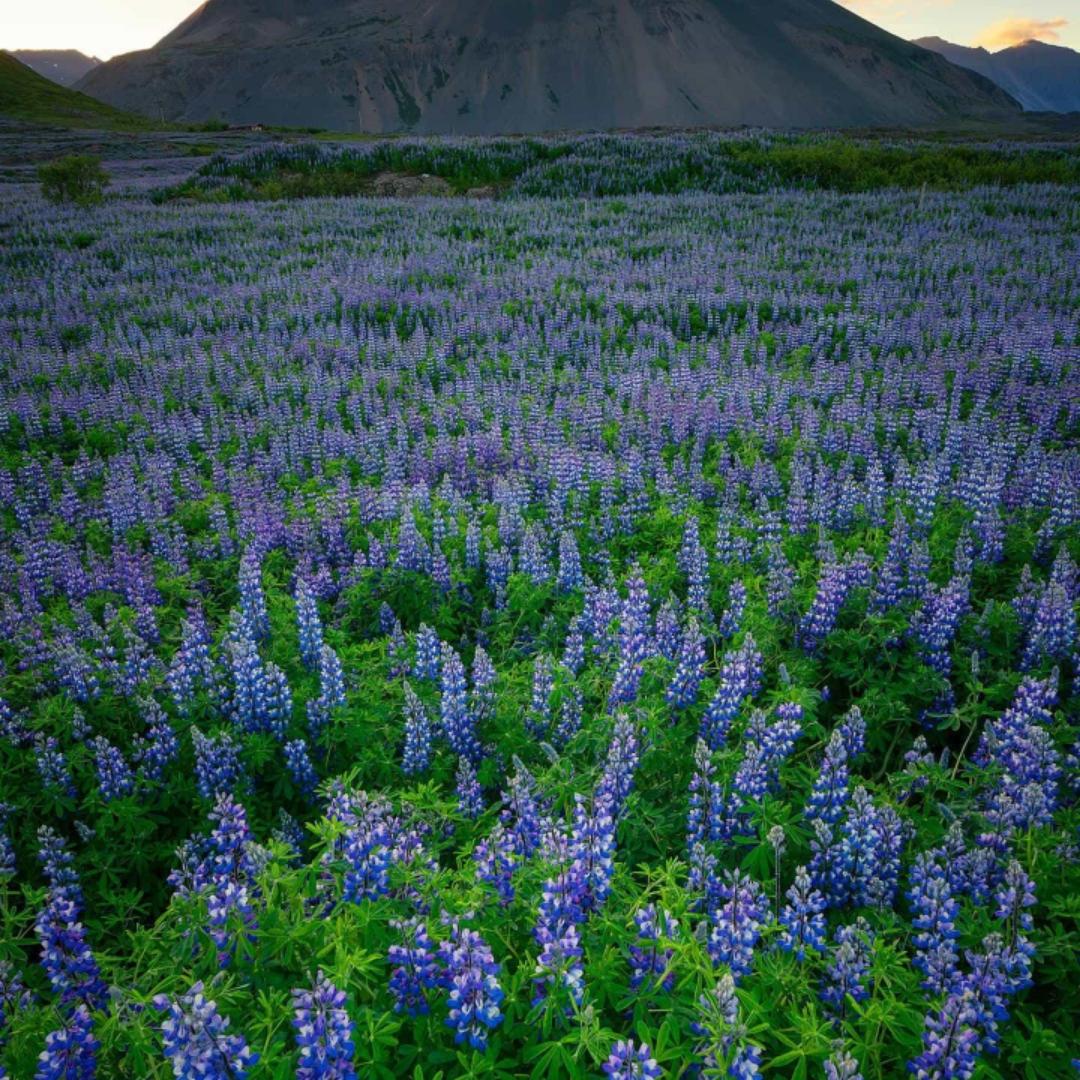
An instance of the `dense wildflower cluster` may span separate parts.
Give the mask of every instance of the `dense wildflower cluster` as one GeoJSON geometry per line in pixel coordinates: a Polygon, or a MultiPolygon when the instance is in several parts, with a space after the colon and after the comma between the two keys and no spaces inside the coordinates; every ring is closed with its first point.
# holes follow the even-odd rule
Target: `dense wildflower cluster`
{"type": "MultiPolygon", "coordinates": [[[[666,134],[274,145],[263,133],[230,133],[190,188],[207,202],[150,199],[134,161],[117,170],[116,196],[99,208],[45,207],[16,171],[0,179],[0,783],[0,1070],[11,1076],[102,1077],[142,1072],[206,1078],[520,1074],[887,1077],[1066,1075],[1080,1006],[1070,902],[1079,887],[1080,466],[1075,193],[1067,183],[837,194],[828,185],[869,152],[888,162],[952,153],[959,171],[993,158],[1076,176],[1073,149],[1054,138],[989,146],[855,137],[794,189],[785,170],[817,152],[826,137],[693,131],[666,134]],[[496,199],[277,199],[309,183],[337,190],[329,167],[415,171],[491,186],[496,199]]],[[[158,141],[163,155],[199,148],[182,132],[158,141]]]]}

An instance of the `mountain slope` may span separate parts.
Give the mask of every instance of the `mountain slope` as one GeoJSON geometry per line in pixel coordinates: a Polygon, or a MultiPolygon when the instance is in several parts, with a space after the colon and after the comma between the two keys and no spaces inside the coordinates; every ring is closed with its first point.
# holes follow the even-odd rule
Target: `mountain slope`
{"type": "Polygon", "coordinates": [[[75,127],[129,130],[148,127],[149,123],[145,118],[126,112],[69,88],[63,87],[32,70],[8,53],[0,50],[0,117],[30,123],[75,127]]]}
{"type": "Polygon", "coordinates": [[[1031,40],[995,53],[983,49],[956,45],[937,37],[919,39],[915,43],[940,54],[953,63],[977,72],[991,79],[1020,102],[1025,109],[1035,111],[1068,112],[1080,111],[1080,53],[1072,49],[1031,40]]]}
{"type": "Polygon", "coordinates": [[[685,125],[850,126],[877,124],[933,124],[951,120],[1015,115],[1019,107],[994,85],[880,29],[827,0],[563,0],[210,0],[152,49],[115,58],[86,75],[78,86],[110,103],[185,120],[220,118],[357,131],[490,132],[685,125]]]}
{"type": "Polygon", "coordinates": [[[39,74],[63,86],[71,86],[102,62],[95,57],[88,56],[77,50],[24,50],[14,50],[10,53],[22,63],[39,74]]]}

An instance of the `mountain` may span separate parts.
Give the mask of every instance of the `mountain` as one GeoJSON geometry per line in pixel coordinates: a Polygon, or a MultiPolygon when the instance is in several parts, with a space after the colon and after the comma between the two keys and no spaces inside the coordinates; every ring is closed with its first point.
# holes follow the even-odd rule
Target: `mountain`
{"type": "Polygon", "coordinates": [[[220,119],[371,132],[395,131],[484,133],[627,127],[749,124],[782,127],[915,125],[1016,116],[1020,107],[990,82],[873,25],[829,0],[485,0],[209,0],[152,49],[116,57],[86,74],[78,87],[112,104],[178,120],[220,119]]]}
{"type": "Polygon", "coordinates": [[[984,49],[956,45],[937,37],[920,38],[914,43],[940,54],[955,64],[977,72],[991,79],[1020,102],[1025,109],[1033,111],[1066,112],[1080,111],[1080,52],[1066,47],[1051,45],[1032,40],[992,53],[984,49]]]}
{"type": "Polygon", "coordinates": [[[71,86],[102,62],[98,58],[86,55],[76,50],[22,50],[11,50],[11,55],[39,74],[63,86],[71,86]]]}
{"type": "Polygon", "coordinates": [[[0,51],[0,118],[34,124],[44,124],[73,127],[132,130],[149,126],[147,119],[120,110],[72,89],[63,87],[34,71],[7,52],[0,51]]]}

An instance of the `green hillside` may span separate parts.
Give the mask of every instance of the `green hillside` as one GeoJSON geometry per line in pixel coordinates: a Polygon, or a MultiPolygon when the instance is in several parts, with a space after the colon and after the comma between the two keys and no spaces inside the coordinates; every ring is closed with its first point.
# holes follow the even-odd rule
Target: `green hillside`
{"type": "Polygon", "coordinates": [[[61,86],[38,74],[6,52],[0,50],[0,118],[60,126],[133,130],[145,129],[153,126],[149,120],[107,105],[79,92],[61,86]]]}

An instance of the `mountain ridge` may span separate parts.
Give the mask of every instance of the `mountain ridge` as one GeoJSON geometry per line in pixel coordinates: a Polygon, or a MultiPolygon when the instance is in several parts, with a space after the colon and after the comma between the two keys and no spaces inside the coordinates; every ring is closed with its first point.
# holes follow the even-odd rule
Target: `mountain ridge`
{"type": "Polygon", "coordinates": [[[831,0],[776,0],[766,8],[752,0],[525,0],[512,6],[495,0],[422,0],[419,4],[372,0],[208,0],[152,49],[115,58],[85,75],[77,87],[116,106],[159,110],[169,119],[194,121],[214,118],[362,132],[470,133],[693,125],[803,127],[932,124],[957,118],[995,118],[1017,114],[1018,105],[991,82],[874,26],[831,0]]]}
{"type": "Polygon", "coordinates": [[[76,49],[19,49],[9,51],[13,56],[30,69],[62,86],[70,87],[95,67],[103,62],[96,57],[87,55],[76,49]]]}
{"type": "Polygon", "coordinates": [[[977,72],[992,80],[1022,104],[1026,110],[1066,113],[1080,111],[1080,52],[1067,47],[1031,40],[992,53],[983,48],[961,46],[936,36],[917,39],[914,43],[938,53],[953,63],[977,72]]]}

